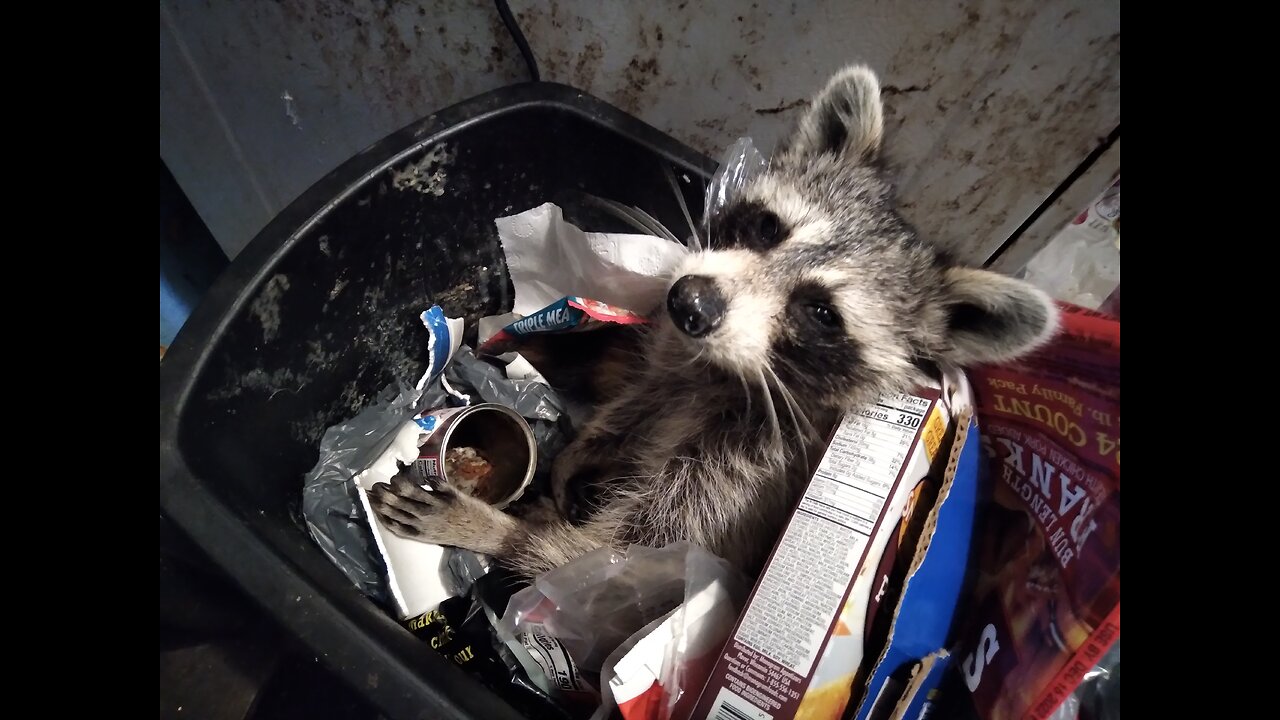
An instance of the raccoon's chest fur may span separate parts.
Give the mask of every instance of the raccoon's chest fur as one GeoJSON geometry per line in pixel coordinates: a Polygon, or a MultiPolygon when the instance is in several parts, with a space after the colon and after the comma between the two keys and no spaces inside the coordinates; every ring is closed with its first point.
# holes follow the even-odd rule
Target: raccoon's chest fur
{"type": "Polygon", "coordinates": [[[591,426],[590,451],[596,457],[589,470],[570,478],[565,509],[576,524],[601,523],[615,527],[614,544],[640,544],[656,548],[681,539],[700,545],[752,574],[759,569],[811,473],[835,418],[831,411],[801,405],[802,420],[776,396],[713,368],[693,365],[679,369],[634,362],[630,372],[615,375],[632,379],[615,388],[616,398],[604,406],[591,426]]]}

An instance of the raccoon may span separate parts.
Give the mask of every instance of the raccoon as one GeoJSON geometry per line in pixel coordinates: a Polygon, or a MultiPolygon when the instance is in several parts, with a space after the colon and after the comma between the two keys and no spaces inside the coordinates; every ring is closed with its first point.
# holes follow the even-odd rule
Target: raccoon
{"type": "Polygon", "coordinates": [[[690,254],[671,276],[667,302],[638,342],[595,358],[602,375],[623,379],[574,441],[555,460],[551,482],[554,507],[519,518],[444,487],[429,493],[401,476],[373,491],[371,506],[393,533],[488,554],[519,575],[535,576],[597,548],[689,541],[717,554],[749,574],[757,574],[840,416],[887,393],[908,390],[950,368],[1012,360],[1046,343],[1057,327],[1057,308],[1045,294],[1018,280],[954,264],[922,240],[894,210],[892,189],[880,164],[884,116],[877,77],[867,67],[851,66],[836,74],[816,97],[761,176],[706,222],[706,249],[690,254]]]}

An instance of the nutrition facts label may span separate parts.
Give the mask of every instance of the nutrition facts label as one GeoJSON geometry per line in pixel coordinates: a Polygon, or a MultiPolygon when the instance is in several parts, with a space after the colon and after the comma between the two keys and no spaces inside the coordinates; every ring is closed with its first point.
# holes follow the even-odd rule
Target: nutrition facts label
{"type": "Polygon", "coordinates": [[[903,394],[880,399],[879,403],[844,418],[784,534],[735,636],[737,640],[802,677],[807,676],[855,573],[871,533],[908,458],[934,401],[903,394]]]}

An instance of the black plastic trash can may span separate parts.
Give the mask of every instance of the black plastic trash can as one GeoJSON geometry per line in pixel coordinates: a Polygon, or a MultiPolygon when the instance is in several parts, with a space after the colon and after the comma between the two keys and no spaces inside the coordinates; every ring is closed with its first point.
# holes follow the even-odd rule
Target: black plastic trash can
{"type": "Polygon", "coordinates": [[[682,237],[689,230],[663,166],[671,168],[696,221],[714,162],[617,109],[564,85],[532,84],[507,87],[444,110],[371,146],[312,187],[269,224],[220,277],[180,332],[160,367],[160,507],[170,518],[278,621],[313,650],[316,656],[392,718],[519,718],[519,713],[405,630],[355,590],[313,543],[299,514],[301,480],[317,459],[316,443],[326,427],[355,413],[394,379],[413,380],[424,370],[426,336],[416,316],[433,302],[469,320],[511,309],[512,294],[493,220],[550,201],[560,204],[569,220],[586,229],[628,231],[628,227],[583,201],[582,191],[641,208],[682,237]]]}

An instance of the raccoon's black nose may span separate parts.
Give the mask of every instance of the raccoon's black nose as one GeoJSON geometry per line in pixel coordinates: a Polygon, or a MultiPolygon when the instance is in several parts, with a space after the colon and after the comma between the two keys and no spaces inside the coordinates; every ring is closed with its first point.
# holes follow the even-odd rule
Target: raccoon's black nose
{"type": "Polygon", "coordinates": [[[726,310],[726,302],[712,278],[691,275],[680,278],[669,291],[667,304],[669,313],[677,327],[689,336],[696,338],[704,336],[716,329],[722,321],[726,310]]]}

